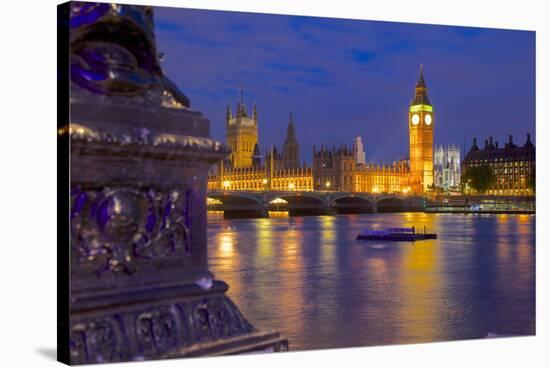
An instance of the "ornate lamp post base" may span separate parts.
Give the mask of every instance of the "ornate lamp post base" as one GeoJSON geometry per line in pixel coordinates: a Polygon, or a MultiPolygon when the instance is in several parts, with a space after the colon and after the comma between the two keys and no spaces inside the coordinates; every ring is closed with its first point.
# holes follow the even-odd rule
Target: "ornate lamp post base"
{"type": "Polygon", "coordinates": [[[225,294],[228,288],[224,282],[215,281],[210,289],[206,290],[196,285],[152,289],[145,293],[141,292],[122,294],[108,300],[110,304],[106,305],[102,298],[82,299],[78,308],[74,307],[71,314],[71,364],[79,364],[144,360],[164,358],[173,358],[235,354],[254,352],[275,352],[288,350],[288,342],[276,332],[257,330],[245,319],[234,304],[225,294]]]}
{"type": "Polygon", "coordinates": [[[72,364],[95,363],[287,350],[288,342],[276,332],[258,330],[247,321],[226,294],[228,287],[224,282],[214,279],[207,266],[206,239],[206,184],[208,167],[226,155],[227,147],[208,138],[208,122],[200,113],[187,109],[174,110],[161,107],[154,109],[92,101],[85,103],[74,101],[71,105],[71,124],[60,130],[60,138],[71,140],[71,272],[70,356],[72,364]],[[148,129],[131,126],[136,121],[151,122],[148,129]],[[166,126],[172,129],[159,129],[166,126]]]}
{"type": "Polygon", "coordinates": [[[60,69],[59,83],[70,90],[70,121],[59,121],[59,143],[70,147],[70,230],[69,319],[58,321],[60,335],[68,335],[69,340],[62,340],[63,363],[81,364],[286,350],[289,343],[277,333],[258,330],[247,321],[226,294],[228,285],[215,279],[208,269],[206,235],[206,194],[208,169],[229,154],[228,147],[209,138],[209,122],[201,113],[190,108],[190,101],[163,73],[158,61],[153,28],[153,12],[151,7],[95,3],[71,2],[60,6],[60,35],[66,34],[70,41],[70,69],[60,69]]]}

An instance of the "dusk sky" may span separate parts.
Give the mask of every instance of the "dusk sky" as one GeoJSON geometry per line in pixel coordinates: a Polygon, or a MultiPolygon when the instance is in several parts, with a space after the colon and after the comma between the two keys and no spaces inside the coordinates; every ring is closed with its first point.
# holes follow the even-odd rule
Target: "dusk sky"
{"type": "Polygon", "coordinates": [[[469,150],[473,136],[481,142],[490,135],[503,144],[510,133],[517,143],[524,144],[526,132],[535,137],[535,32],[306,17],[194,10],[155,7],[155,20],[158,51],[166,54],[163,64],[165,72],[191,100],[192,108],[201,111],[210,121],[212,138],[225,140],[225,106],[230,103],[233,111],[238,100],[240,84],[244,82],[244,99],[250,114],[256,101],[259,114],[259,142],[262,153],[273,144],[282,147],[288,122],[289,110],[293,109],[301,161],[311,162],[313,144],[351,144],[355,136],[362,136],[368,162],[390,162],[408,155],[408,108],[419,73],[419,64],[423,63],[426,83],[435,114],[435,145],[454,143],[469,150]]]}

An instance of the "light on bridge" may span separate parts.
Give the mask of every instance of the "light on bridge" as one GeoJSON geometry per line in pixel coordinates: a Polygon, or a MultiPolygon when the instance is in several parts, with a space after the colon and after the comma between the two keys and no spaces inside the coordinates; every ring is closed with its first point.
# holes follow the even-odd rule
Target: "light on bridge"
{"type": "Polygon", "coordinates": [[[207,197],[206,201],[207,205],[220,205],[223,203],[219,200],[214,198],[207,197]]]}
{"type": "Polygon", "coordinates": [[[285,200],[281,198],[277,198],[273,200],[269,203],[272,204],[287,204],[289,203],[285,200]]]}
{"type": "Polygon", "coordinates": [[[325,184],[325,185],[327,189],[330,188],[331,184],[328,180],[325,184]]]}

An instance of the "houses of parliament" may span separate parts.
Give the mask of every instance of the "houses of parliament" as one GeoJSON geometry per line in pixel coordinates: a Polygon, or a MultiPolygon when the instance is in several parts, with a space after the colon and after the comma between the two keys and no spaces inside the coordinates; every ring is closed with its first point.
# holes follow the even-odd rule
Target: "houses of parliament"
{"type": "Polygon", "coordinates": [[[435,120],[433,107],[428,98],[427,88],[421,68],[413,99],[409,107],[408,119],[409,139],[409,160],[398,160],[389,165],[382,165],[366,162],[361,139],[356,137],[353,146],[344,145],[336,146],[322,145],[318,148],[313,146],[313,165],[300,162],[300,147],[296,134],[294,117],[291,110],[288,119],[287,134],[280,152],[275,145],[262,155],[258,146],[259,126],[260,121],[256,105],[253,106],[252,115],[248,113],[242,97],[242,92],[234,115],[229,104],[226,110],[226,141],[232,151],[227,159],[218,163],[210,172],[208,183],[208,190],[287,191],[331,191],[373,193],[423,193],[433,185],[433,132],[435,120]]]}

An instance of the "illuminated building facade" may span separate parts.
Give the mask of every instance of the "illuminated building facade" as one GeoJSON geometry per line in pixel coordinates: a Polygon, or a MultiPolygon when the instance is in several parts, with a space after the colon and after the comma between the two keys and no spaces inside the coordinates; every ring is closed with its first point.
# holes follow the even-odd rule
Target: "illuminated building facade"
{"type": "Polygon", "coordinates": [[[416,193],[422,193],[433,187],[433,132],[435,120],[433,107],[428,98],[427,89],[423,74],[422,66],[421,65],[420,75],[415,90],[415,96],[410,105],[409,110],[409,132],[411,188],[416,193]]]}
{"type": "Polygon", "coordinates": [[[408,117],[410,162],[401,160],[388,165],[379,165],[366,162],[363,144],[360,137],[355,138],[353,146],[342,145],[330,148],[323,146],[318,150],[313,146],[313,166],[309,167],[299,162],[299,146],[295,131],[294,119],[291,111],[286,136],[281,153],[275,145],[265,155],[265,159],[262,165],[258,147],[258,117],[255,105],[252,118],[248,118],[241,94],[241,100],[237,105],[237,113],[232,117],[229,105],[227,109],[227,142],[233,151],[229,160],[219,163],[216,169],[210,171],[208,189],[243,190],[292,190],[305,191],[318,190],[352,192],[385,193],[422,193],[432,188],[434,181],[434,165],[433,138],[434,120],[433,107],[428,98],[422,67],[415,90],[415,97],[410,104],[408,117]]]}
{"type": "Polygon", "coordinates": [[[313,169],[314,185],[314,190],[323,190],[353,192],[382,193],[407,193],[411,190],[409,182],[410,176],[408,165],[406,161],[397,161],[390,165],[379,165],[370,163],[362,164],[357,163],[354,149],[342,144],[338,149],[334,146],[330,149],[324,146],[318,150],[314,147],[313,169]]]}
{"type": "Polygon", "coordinates": [[[409,183],[410,175],[407,161],[401,160],[395,162],[390,165],[382,165],[368,164],[361,166],[357,166],[354,185],[354,192],[389,193],[408,193],[412,190],[409,183]]]}
{"type": "Polygon", "coordinates": [[[318,151],[314,145],[313,158],[313,164],[314,186],[314,190],[325,190],[351,192],[354,191],[355,157],[353,150],[342,144],[338,149],[333,145],[332,150],[322,146],[318,151]]]}
{"type": "Polygon", "coordinates": [[[458,146],[453,144],[445,146],[445,147],[441,145],[435,148],[434,157],[434,185],[446,191],[459,188],[461,173],[461,165],[460,150],[458,146]]]}
{"type": "Polygon", "coordinates": [[[512,135],[510,135],[508,141],[503,147],[499,147],[498,142],[494,142],[492,137],[485,141],[484,149],[480,149],[475,138],[473,139],[473,143],[463,162],[463,170],[467,170],[468,168],[486,164],[492,168],[496,176],[496,184],[486,193],[490,195],[517,196],[528,196],[536,194],[529,186],[529,181],[535,177],[535,168],[536,154],[535,147],[531,140],[530,134],[527,134],[526,142],[521,146],[516,145],[513,141],[512,135]]]}
{"type": "Polygon", "coordinates": [[[260,167],[236,168],[223,169],[223,163],[217,174],[209,176],[208,185],[208,190],[234,190],[257,191],[273,190],[276,191],[313,191],[313,177],[311,167],[306,167],[291,169],[283,169],[271,170],[269,166],[260,167]]]}
{"type": "Polygon", "coordinates": [[[254,150],[258,143],[258,115],[256,106],[254,103],[252,116],[248,117],[246,106],[243,101],[243,91],[241,86],[241,98],[237,105],[236,113],[233,117],[230,105],[227,106],[226,113],[226,142],[230,147],[232,152],[229,158],[230,165],[234,168],[242,168],[251,167],[253,164],[254,150]]]}

